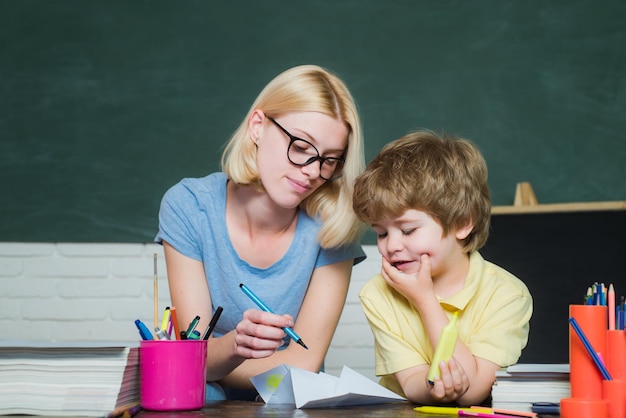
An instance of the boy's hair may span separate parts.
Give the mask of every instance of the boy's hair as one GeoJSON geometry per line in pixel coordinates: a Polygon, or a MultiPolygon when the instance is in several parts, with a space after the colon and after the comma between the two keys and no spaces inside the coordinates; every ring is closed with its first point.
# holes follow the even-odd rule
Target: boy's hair
{"type": "Polygon", "coordinates": [[[472,222],[474,228],[463,242],[464,251],[469,252],[477,250],[485,244],[489,230],[491,204],[487,178],[487,168],[486,163],[480,152],[474,144],[465,139],[445,135],[441,136],[429,131],[417,131],[408,134],[386,145],[368,165],[364,173],[357,178],[354,188],[353,201],[353,208],[357,216],[363,221],[371,225],[383,219],[401,216],[408,209],[420,210],[427,213],[442,226],[444,236],[472,222]]]}
{"type": "Polygon", "coordinates": [[[330,248],[358,241],[365,227],[356,217],[351,209],[352,189],[355,178],[364,170],[364,149],[361,125],[356,104],[346,85],[338,76],[323,68],[315,65],[302,65],[288,69],[277,76],[266,85],[254,102],[239,127],[226,145],[221,160],[223,171],[237,184],[249,185],[263,191],[256,163],[256,147],[250,136],[248,129],[248,121],[253,111],[260,108],[267,116],[276,118],[283,114],[294,112],[319,112],[343,121],[348,129],[348,144],[344,157],[345,161],[339,178],[327,181],[300,204],[312,218],[320,217],[323,223],[318,236],[321,247],[330,248]]]}

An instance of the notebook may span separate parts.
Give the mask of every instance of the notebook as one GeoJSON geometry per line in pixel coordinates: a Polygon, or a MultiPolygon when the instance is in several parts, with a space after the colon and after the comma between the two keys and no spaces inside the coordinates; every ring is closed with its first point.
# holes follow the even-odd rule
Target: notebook
{"type": "Polygon", "coordinates": [[[492,387],[492,404],[493,408],[532,412],[533,404],[543,403],[558,404],[562,398],[570,397],[569,364],[517,364],[496,372],[496,380],[492,387]]]}

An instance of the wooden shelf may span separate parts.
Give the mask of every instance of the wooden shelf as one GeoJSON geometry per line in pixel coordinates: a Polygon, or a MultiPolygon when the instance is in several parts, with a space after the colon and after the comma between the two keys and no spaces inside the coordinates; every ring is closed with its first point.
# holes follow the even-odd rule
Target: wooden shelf
{"type": "Polygon", "coordinates": [[[491,211],[492,215],[509,214],[555,213],[564,212],[608,211],[613,211],[626,210],[626,201],[589,202],[567,203],[543,204],[539,204],[530,183],[524,182],[517,184],[514,205],[510,206],[493,206],[491,211]]]}
{"type": "Polygon", "coordinates": [[[606,202],[591,202],[569,203],[544,204],[530,205],[526,206],[522,205],[518,206],[493,206],[491,213],[494,214],[520,214],[543,213],[574,212],[592,211],[621,210],[626,210],[626,201],[610,201],[606,202]]]}

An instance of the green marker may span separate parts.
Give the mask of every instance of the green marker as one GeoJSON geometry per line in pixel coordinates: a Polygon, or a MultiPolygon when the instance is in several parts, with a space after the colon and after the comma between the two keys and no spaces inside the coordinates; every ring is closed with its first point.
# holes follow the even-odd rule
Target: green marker
{"type": "Polygon", "coordinates": [[[188,329],[186,330],[186,334],[188,338],[190,337],[200,319],[200,316],[196,316],[191,322],[189,325],[188,329]]]}

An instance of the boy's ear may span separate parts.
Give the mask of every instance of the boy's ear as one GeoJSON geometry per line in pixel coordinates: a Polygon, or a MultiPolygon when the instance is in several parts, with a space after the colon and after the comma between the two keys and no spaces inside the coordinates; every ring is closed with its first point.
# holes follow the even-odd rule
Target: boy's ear
{"type": "Polygon", "coordinates": [[[456,230],[455,237],[459,240],[463,240],[467,238],[472,231],[474,227],[474,223],[472,219],[470,218],[466,223],[464,226],[462,226],[456,230]]]}

